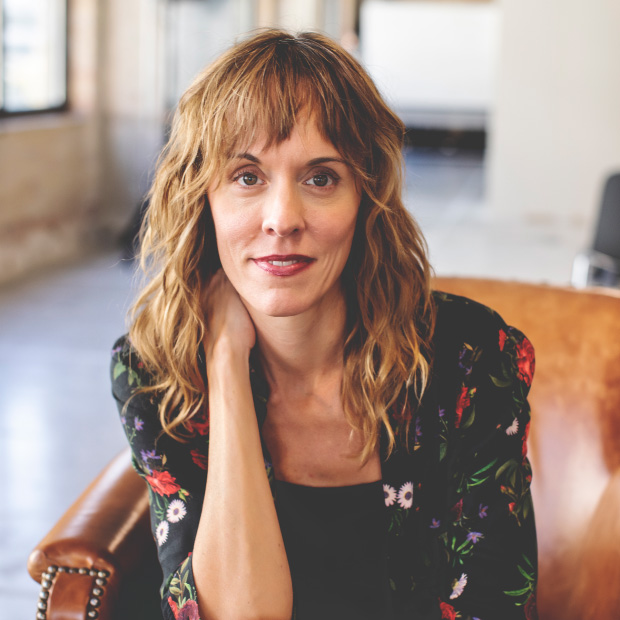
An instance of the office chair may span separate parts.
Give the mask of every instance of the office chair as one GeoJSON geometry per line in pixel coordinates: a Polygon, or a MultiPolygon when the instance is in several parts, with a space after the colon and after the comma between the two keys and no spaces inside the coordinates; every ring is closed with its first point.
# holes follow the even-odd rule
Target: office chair
{"type": "Polygon", "coordinates": [[[571,281],[574,287],[581,288],[588,286],[607,286],[616,287],[620,286],[620,173],[615,173],[608,178],[604,187],[601,206],[596,231],[591,249],[579,253],[574,260],[571,281]]]}

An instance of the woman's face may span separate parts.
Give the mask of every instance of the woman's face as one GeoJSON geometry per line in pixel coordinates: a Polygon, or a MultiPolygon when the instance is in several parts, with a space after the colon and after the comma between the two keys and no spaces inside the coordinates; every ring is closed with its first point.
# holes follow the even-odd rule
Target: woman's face
{"type": "Polygon", "coordinates": [[[258,140],[242,153],[236,153],[226,164],[218,182],[207,191],[215,228],[218,250],[223,269],[251,313],[257,312],[272,316],[292,316],[315,310],[327,309],[342,297],[340,278],[351,249],[361,195],[351,168],[333,145],[322,137],[311,118],[302,118],[294,128],[288,140],[266,149],[263,140],[258,140]]]}

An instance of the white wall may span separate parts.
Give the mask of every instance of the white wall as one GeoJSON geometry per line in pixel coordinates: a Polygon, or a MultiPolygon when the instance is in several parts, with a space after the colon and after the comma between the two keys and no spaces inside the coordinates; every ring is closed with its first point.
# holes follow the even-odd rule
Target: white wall
{"type": "Polygon", "coordinates": [[[440,128],[455,125],[481,127],[493,106],[500,17],[498,2],[422,1],[366,0],[361,6],[360,27],[361,56],[365,65],[390,103],[408,124],[425,124],[426,111],[432,112],[440,128]]]}
{"type": "Polygon", "coordinates": [[[601,185],[606,174],[620,165],[620,1],[609,0],[502,0],[503,20],[496,108],[490,137],[488,202],[495,212],[507,216],[519,216],[543,222],[570,220],[582,224],[586,239],[597,214],[601,185]]]}

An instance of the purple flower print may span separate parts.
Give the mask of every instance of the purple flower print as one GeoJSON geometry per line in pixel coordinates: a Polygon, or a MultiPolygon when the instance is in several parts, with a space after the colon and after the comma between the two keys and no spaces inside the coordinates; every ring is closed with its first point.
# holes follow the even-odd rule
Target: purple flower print
{"type": "Polygon", "coordinates": [[[144,422],[141,418],[137,417],[135,417],[134,422],[135,429],[138,431],[140,431],[142,430],[144,426],[144,422]]]}
{"type": "Polygon", "coordinates": [[[419,415],[415,420],[415,443],[418,444],[421,436],[422,436],[421,421],[419,415]]]}
{"type": "Polygon", "coordinates": [[[471,350],[467,347],[464,346],[461,350],[459,354],[459,366],[464,372],[465,376],[468,376],[472,372],[471,350]]]}
{"type": "Polygon", "coordinates": [[[479,507],[479,518],[482,518],[480,519],[487,517],[487,514],[488,506],[483,506],[483,504],[480,504],[479,507]]]}
{"type": "Polygon", "coordinates": [[[433,518],[429,527],[432,529],[436,529],[440,527],[441,523],[441,521],[437,519],[433,518]]]}
{"type": "Polygon", "coordinates": [[[140,451],[141,457],[142,460],[146,462],[150,459],[153,460],[160,460],[161,456],[157,455],[155,450],[151,450],[142,450],[140,451]]]}
{"type": "Polygon", "coordinates": [[[474,545],[475,544],[483,537],[483,534],[479,532],[469,532],[467,536],[467,540],[471,541],[474,545]]]}

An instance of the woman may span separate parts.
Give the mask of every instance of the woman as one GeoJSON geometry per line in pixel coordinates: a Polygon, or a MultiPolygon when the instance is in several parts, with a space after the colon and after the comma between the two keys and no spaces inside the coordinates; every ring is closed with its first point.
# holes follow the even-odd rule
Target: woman
{"type": "Polygon", "coordinates": [[[492,311],[466,299],[432,291],[422,235],[401,202],[401,152],[404,130],[357,61],[322,35],[264,31],[229,50],[199,77],[181,99],[170,141],[160,161],[142,237],[141,264],[151,277],[135,307],[129,336],[116,343],[113,361],[113,388],[138,471],[148,482],[152,524],[164,575],[162,606],[165,618],[374,619],[478,618],[485,620],[533,617],[536,557],[535,534],[529,487],[531,477],[525,451],[529,414],[526,398],[533,374],[533,350],[524,336],[492,311]]]}

